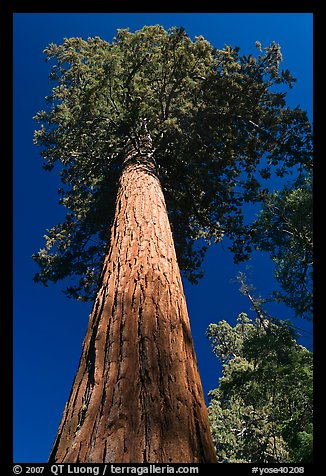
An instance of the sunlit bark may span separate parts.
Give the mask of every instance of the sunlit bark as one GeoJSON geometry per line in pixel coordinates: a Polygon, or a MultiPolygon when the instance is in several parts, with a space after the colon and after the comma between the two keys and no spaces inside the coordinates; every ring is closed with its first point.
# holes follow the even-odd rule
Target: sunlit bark
{"type": "Polygon", "coordinates": [[[206,408],[194,351],[185,299],[164,197],[151,154],[150,141],[145,141],[141,150],[129,147],[126,153],[124,168],[121,176],[109,251],[105,259],[102,274],[102,284],[97,295],[90,318],[79,367],[50,457],[50,462],[161,462],[216,462],[215,453],[211,439],[206,408]]]}

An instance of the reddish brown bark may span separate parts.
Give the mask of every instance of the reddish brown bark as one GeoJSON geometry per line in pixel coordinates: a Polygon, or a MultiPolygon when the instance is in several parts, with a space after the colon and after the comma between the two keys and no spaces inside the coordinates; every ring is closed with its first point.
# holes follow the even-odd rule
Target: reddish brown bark
{"type": "Polygon", "coordinates": [[[120,181],[115,218],[112,228],[110,250],[105,260],[102,275],[103,283],[97,295],[90,318],[78,371],[62,419],[50,457],[51,462],[69,463],[78,462],[126,462],[136,463],[149,462],[166,463],[217,462],[210,434],[206,407],[196,361],[183,289],[164,198],[154,165],[147,151],[144,156],[130,149],[120,181]]]}

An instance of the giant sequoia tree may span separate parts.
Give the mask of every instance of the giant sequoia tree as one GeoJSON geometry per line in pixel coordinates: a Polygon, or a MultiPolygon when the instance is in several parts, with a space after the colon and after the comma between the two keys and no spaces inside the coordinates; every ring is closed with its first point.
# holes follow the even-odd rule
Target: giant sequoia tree
{"type": "Polygon", "coordinates": [[[45,170],[57,166],[62,182],[60,201],[67,209],[65,221],[46,231],[46,246],[33,256],[40,268],[34,279],[46,285],[68,277],[67,296],[94,300],[79,366],[50,457],[55,462],[216,462],[216,457],[210,434],[206,408],[197,367],[179,268],[194,283],[200,275],[200,267],[207,244],[212,240],[219,241],[225,234],[231,238],[231,248],[237,261],[245,259],[250,252],[250,227],[243,219],[242,206],[246,201],[258,202],[264,195],[262,181],[275,169],[284,171],[297,165],[302,169],[310,160],[310,127],[305,113],[298,108],[292,110],[285,105],[285,93],[276,88],[282,83],[291,87],[294,80],[288,71],[280,71],[281,54],[279,46],[274,43],[263,49],[258,42],[259,56],[240,56],[238,48],[214,49],[202,36],[191,40],[182,28],[165,29],[152,25],[134,33],[120,29],[111,44],[97,37],[86,40],[78,38],[65,39],[61,45],[51,44],[45,51],[47,58],[56,60],[50,76],[56,83],[46,109],[35,116],[41,124],[34,141],[41,146],[45,170]]]}

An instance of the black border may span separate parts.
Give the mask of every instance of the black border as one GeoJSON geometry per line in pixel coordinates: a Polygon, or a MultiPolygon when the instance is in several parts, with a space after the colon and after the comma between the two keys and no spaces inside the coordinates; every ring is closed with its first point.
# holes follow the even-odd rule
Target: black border
{"type": "MultiPolygon", "coordinates": [[[[230,9],[229,2],[223,2],[215,9],[199,10],[195,8],[188,10],[169,8],[165,1],[160,8],[144,8],[140,7],[137,11],[125,4],[126,10],[114,9],[114,3],[108,2],[109,10],[103,9],[103,2],[92,2],[92,9],[76,10],[65,1],[58,0],[52,4],[36,1],[20,1],[0,2],[1,65],[0,76],[0,88],[2,100],[0,129],[2,150],[1,161],[1,192],[2,216],[0,228],[0,247],[2,259],[2,278],[0,286],[2,296],[2,309],[5,309],[0,318],[1,356],[2,367],[1,404],[4,423],[1,427],[3,436],[1,445],[2,453],[0,468],[9,465],[8,475],[12,474],[13,456],[13,294],[13,243],[13,90],[13,14],[19,13],[165,13],[313,13],[314,52],[313,81],[314,87],[313,102],[315,166],[314,179],[314,232],[316,240],[315,255],[314,285],[316,294],[315,303],[314,344],[314,400],[317,408],[315,420],[315,453],[313,465],[300,465],[305,467],[305,474],[312,474],[312,466],[323,462],[321,440],[317,432],[322,431],[321,416],[322,410],[320,385],[322,381],[319,339],[323,337],[321,326],[322,315],[317,314],[320,308],[318,301],[322,292],[322,284],[320,278],[322,274],[322,266],[320,256],[322,252],[320,238],[323,234],[319,227],[323,220],[318,214],[324,211],[324,199],[320,194],[323,179],[322,166],[319,153],[321,130],[318,115],[320,104],[318,81],[321,76],[319,63],[322,53],[318,37],[321,27],[321,0],[299,1],[289,0],[266,2],[233,1],[230,9]]],[[[219,465],[219,472],[225,472],[242,467],[241,474],[250,474],[253,466],[263,467],[263,465],[232,465],[219,465]]],[[[28,466],[42,466],[33,463],[28,466]]],[[[204,473],[200,469],[199,474],[204,473]]]]}

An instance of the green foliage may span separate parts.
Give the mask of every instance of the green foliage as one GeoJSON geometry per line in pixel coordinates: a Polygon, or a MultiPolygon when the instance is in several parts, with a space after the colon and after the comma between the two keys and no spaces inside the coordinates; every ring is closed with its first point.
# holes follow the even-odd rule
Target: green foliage
{"type": "Polygon", "coordinates": [[[274,43],[264,48],[258,43],[259,56],[241,56],[237,47],[225,46],[223,50],[215,48],[201,36],[191,40],[182,28],[165,29],[157,24],[132,33],[125,29],[119,30],[111,44],[99,38],[66,38],[61,45],[51,44],[45,49],[46,59],[55,61],[49,77],[55,82],[51,95],[47,96],[47,110],[36,114],[35,119],[41,123],[35,134],[34,142],[41,146],[45,170],[52,170],[56,164],[64,187],[59,190],[60,201],[68,210],[65,222],[48,231],[47,246],[33,257],[41,267],[34,280],[45,283],[69,276],[78,280],[67,291],[69,295],[84,299],[93,298],[107,245],[110,226],[112,222],[117,185],[127,140],[137,146],[142,137],[145,125],[152,138],[154,156],[166,200],[180,267],[191,281],[196,282],[207,244],[221,240],[224,235],[230,236],[236,262],[248,258],[251,248],[248,242],[250,227],[244,224],[242,204],[262,200],[263,181],[278,169],[284,174],[293,167],[308,168],[311,154],[311,129],[305,113],[299,107],[292,110],[285,104],[285,92],[278,92],[279,85],[291,87],[294,80],[290,73],[279,69],[282,58],[279,45],[274,43]],[[263,155],[268,164],[259,175],[263,155]]]}
{"type": "Polygon", "coordinates": [[[219,462],[292,463],[312,462],[312,353],[302,346],[296,343],[294,328],[287,322],[265,320],[265,327],[260,317],[253,321],[244,312],[238,316],[236,325],[232,327],[224,321],[208,326],[207,336],[211,343],[214,353],[222,361],[223,369],[218,388],[210,392],[209,416],[212,434],[219,462]]]}
{"type": "Polygon", "coordinates": [[[312,175],[308,174],[304,177],[299,177],[292,187],[286,187],[282,190],[267,195],[260,214],[253,224],[253,242],[257,249],[269,252],[276,265],[275,276],[280,285],[282,290],[274,293],[276,298],[293,308],[297,317],[312,318],[313,304],[312,272],[313,260],[312,180],[312,175]]]}

